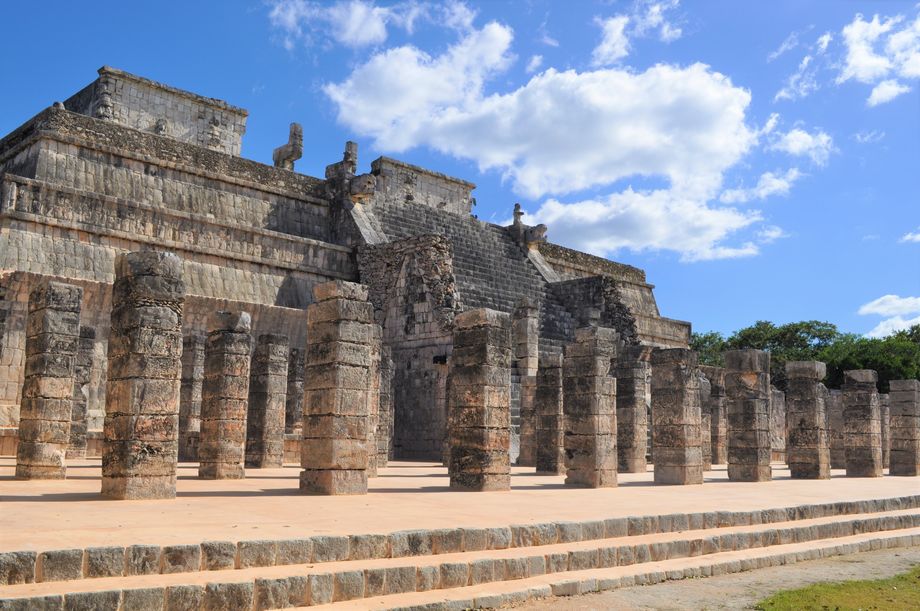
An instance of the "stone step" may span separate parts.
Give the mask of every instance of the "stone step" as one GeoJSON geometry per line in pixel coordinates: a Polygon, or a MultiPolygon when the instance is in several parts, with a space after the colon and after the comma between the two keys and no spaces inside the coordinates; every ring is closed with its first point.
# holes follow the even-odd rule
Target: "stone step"
{"type": "Polygon", "coordinates": [[[881,549],[920,546],[920,528],[890,532],[862,534],[817,542],[807,542],[776,546],[766,549],[723,552],[703,557],[680,558],[637,565],[577,571],[564,574],[549,574],[516,581],[505,581],[458,588],[447,591],[437,590],[338,602],[322,607],[331,611],[386,610],[413,611],[450,611],[468,609],[488,609],[520,605],[552,596],[565,597],[640,585],[650,585],[670,580],[695,579],[753,570],[881,549]]]}
{"type": "MultiPolygon", "coordinates": [[[[444,590],[495,582],[524,580],[532,577],[646,563],[850,537],[862,534],[909,530],[920,531],[920,512],[914,508],[844,516],[833,515],[776,522],[629,535],[630,522],[618,524],[620,536],[606,537],[606,525],[595,534],[602,538],[586,538],[584,525],[572,524],[570,529],[553,524],[552,528],[535,525],[507,531],[512,541],[531,545],[413,557],[378,558],[244,568],[231,570],[125,576],[0,586],[0,609],[39,608],[120,608],[129,608],[143,598],[143,608],[155,607],[172,598],[201,595],[205,608],[264,609],[324,603],[435,589],[444,590]],[[572,541],[549,543],[561,537],[572,541]]],[[[637,532],[653,525],[633,523],[637,532]]]]}

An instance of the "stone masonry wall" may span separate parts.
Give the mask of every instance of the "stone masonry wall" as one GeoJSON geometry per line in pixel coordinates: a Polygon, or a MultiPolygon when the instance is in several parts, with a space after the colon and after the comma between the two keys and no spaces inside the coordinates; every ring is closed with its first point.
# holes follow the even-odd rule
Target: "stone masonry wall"
{"type": "Polygon", "coordinates": [[[703,483],[703,471],[701,441],[701,412],[697,354],[689,349],[658,349],[651,354],[651,364],[653,372],[651,384],[654,478],[655,484],[674,484],[683,485],[703,483]]]}
{"type": "Polygon", "coordinates": [[[421,203],[436,209],[457,214],[469,214],[475,202],[470,193],[475,188],[475,184],[386,157],[382,157],[372,162],[372,172],[376,177],[376,197],[383,204],[409,202],[421,203]]]}
{"type": "Polygon", "coordinates": [[[844,372],[843,397],[843,417],[845,433],[845,456],[847,477],[879,477],[883,475],[880,409],[877,388],[877,372],[870,370],[852,370],[844,372]]]}
{"type": "Polygon", "coordinates": [[[889,380],[891,405],[891,429],[890,474],[901,476],[920,476],[920,380],[889,380]]]}
{"type": "Polygon", "coordinates": [[[728,402],[728,474],[731,481],[768,481],[772,477],[769,403],[770,387],[770,353],[758,350],[732,350],[724,353],[726,366],[725,385],[728,402]]]}

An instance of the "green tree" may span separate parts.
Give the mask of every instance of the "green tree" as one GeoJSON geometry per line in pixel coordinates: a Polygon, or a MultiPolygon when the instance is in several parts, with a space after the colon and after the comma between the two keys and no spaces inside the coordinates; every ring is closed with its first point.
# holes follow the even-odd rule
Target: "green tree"
{"type": "Polygon", "coordinates": [[[723,335],[715,331],[703,333],[692,333],[691,338],[690,347],[699,354],[699,363],[703,365],[722,366],[724,362],[722,357],[722,353],[725,349],[725,339],[723,335]]]}

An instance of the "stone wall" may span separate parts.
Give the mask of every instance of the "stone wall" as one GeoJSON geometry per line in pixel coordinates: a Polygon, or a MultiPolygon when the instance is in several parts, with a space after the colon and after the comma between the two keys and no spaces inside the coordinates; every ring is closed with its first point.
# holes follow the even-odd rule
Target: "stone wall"
{"type": "Polygon", "coordinates": [[[475,201],[470,194],[476,186],[469,182],[386,157],[381,157],[371,163],[372,172],[376,177],[376,190],[375,199],[382,203],[395,203],[412,202],[424,204],[435,209],[457,214],[470,214],[475,201]]]}

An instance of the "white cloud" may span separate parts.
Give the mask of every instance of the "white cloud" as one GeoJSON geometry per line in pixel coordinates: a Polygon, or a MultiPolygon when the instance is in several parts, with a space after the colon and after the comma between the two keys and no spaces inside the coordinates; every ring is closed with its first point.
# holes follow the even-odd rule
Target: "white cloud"
{"type": "Polygon", "coordinates": [[[881,141],[886,135],[884,131],[874,130],[869,131],[860,131],[853,135],[853,137],[858,143],[862,144],[873,143],[881,141]]]}
{"type": "Polygon", "coordinates": [[[530,59],[525,69],[528,74],[535,72],[542,66],[543,60],[543,55],[533,55],[530,59]]]}
{"type": "Polygon", "coordinates": [[[799,45],[798,32],[792,32],[785,38],[778,48],[773,51],[768,55],[767,59],[768,63],[773,61],[784,54],[794,49],[799,45]]]}
{"type": "Polygon", "coordinates": [[[890,101],[902,94],[910,91],[911,87],[901,84],[895,80],[891,79],[882,81],[873,88],[867,102],[868,107],[873,107],[890,101]]]}
{"type": "Polygon", "coordinates": [[[471,8],[463,2],[455,1],[446,4],[443,8],[444,17],[443,18],[444,25],[450,28],[463,32],[470,31],[473,27],[473,23],[477,15],[477,11],[471,8]]]}
{"type": "Polygon", "coordinates": [[[657,31],[659,39],[664,42],[672,42],[682,36],[682,29],[670,21],[667,16],[668,12],[678,7],[680,0],[663,0],[659,1],[648,0],[636,4],[633,17],[635,35],[644,36],[651,31],[657,31]]]}
{"type": "Polygon", "coordinates": [[[820,130],[811,134],[797,127],[784,134],[780,134],[768,145],[766,149],[781,151],[794,156],[807,156],[818,166],[826,165],[831,153],[835,151],[832,137],[826,133],[820,130]]]}
{"type": "Polygon", "coordinates": [[[877,41],[880,37],[890,31],[901,19],[900,17],[880,19],[876,13],[870,22],[865,21],[862,14],[857,14],[852,22],[843,28],[842,34],[847,50],[845,62],[837,79],[838,84],[851,79],[866,83],[871,83],[888,74],[892,66],[891,61],[888,57],[876,53],[874,48],[877,41]]]}
{"type": "Polygon", "coordinates": [[[779,113],[771,113],[767,121],[764,125],[759,131],[759,135],[767,135],[773,132],[779,121],[779,113]]]}
{"type": "Polygon", "coordinates": [[[833,39],[833,35],[829,32],[826,32],[818,38],[816,42],[817,48],[817,52],[821,54],[825,53],[830,43],[833,39]]]}
{"type": "Polygon", "coordinates": [[[315,35],[327,35],[339,44],[351,47],[361,47],[381,44],[387,39],[388,25],[393,24],[411,33],[417,19],[421,17],[425,9],[414,2],[401,2],[388,7],[377,6],[374,2],[365,0],[341,0],[332,4],[300,0],[275,0],[269,13],[270,23],[282,32],[285,47],[291,50],[297,40],[311,41],[315,35]]]}
{"type": "Polygon", "coordinates": [[[898,331],[920,323],[920,315],[905,320],[904,316],[920,314],[920,297],[901,297],[889,294],[861,306],[857,312],[861,315],[877,315],[887,317],[865,335],[869,337],[884,337],[898,331]]]}
{"type": "Polygon", "coordinates": [[[920,227],[915,231],[906,233],[899,241],[903,243],[920,243],[920,227]]]}
{"type": "Polygon", "coordinates": [[[615,64],[629,53],[629,41],[625,29],[629,22],[629,16],[617,16],[597,21],[602,30],[602,40],[592,52],[592,66],[606,66],[615,64]]]}
{"type": "Polygon", "coordinates": [[[757,239],[760,244],[769,244],[779,239],[788,237],[788,234],[778,226],[768,226],[757,232],[757,239]]]}
{"type": "Polygon", "coordinates": [[[786,173],[780,173],[766,172],[762,174],[753,188],[743,188],[729,189],[722,192],[720,199],[723,203],[744,203],[755,200],[763,200],[773,195],[788,196],[792,186],[803,174],[796,168],[790,168],[786,173]]]}
{"type": "Polygon", "coordinates": [[[801,61],[796,71],[788,77],[784,85],[777,93],[774,98],[774,102],[785,99],[788,100],[794,100],[806,97],[811,93],[818,89],[817,76],[817,69],[813,64],[813,57],[807,54],[801,61]]]}

